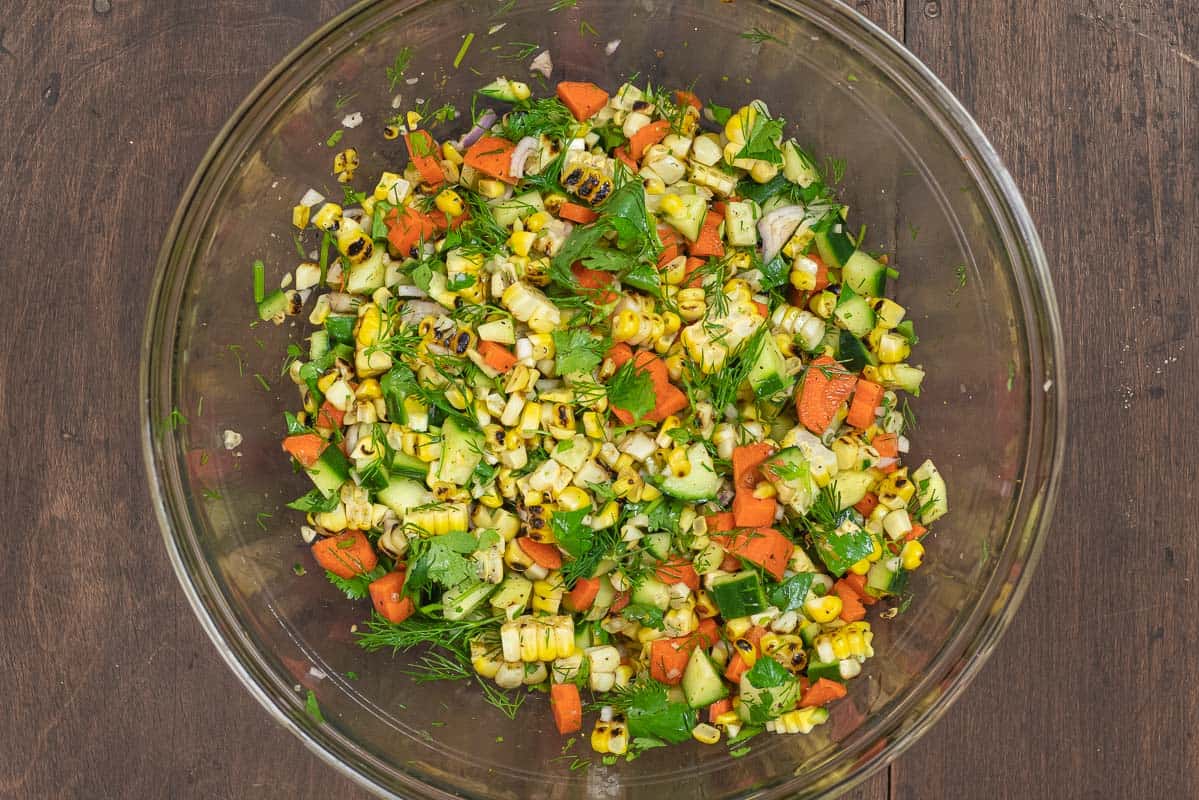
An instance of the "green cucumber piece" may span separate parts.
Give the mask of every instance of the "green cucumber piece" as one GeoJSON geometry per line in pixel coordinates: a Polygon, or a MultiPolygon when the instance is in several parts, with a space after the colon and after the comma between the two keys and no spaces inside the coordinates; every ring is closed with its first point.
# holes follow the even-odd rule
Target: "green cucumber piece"
{"type": "Polygon", "coordinates": [[[409,455],[400,451],[395,451],[389,472],[396,475],[417,479],[423,482],[427,476],[429,465],[417,457],[409,455]]]}
{"type": "Polygon", "coordinates": [[[377,492],[377,500],[401,517],[411,509],[431,503],[434,499],[432,493],[423,483],[403,477],[391,476],[386,486],[377,492]]]}
{"type": "Polygon", "coordinates": [[[875,327],[875,313],[873,309],[865,299],[857,294],[848,285],[842,285],[840,296],[834,310],[833,315],[837,322],[856,337],[864,337],[875,327]]]}
{"type": "Polygon", "coordinates": [[[815,243],[822,260],[830,267],[840,268],[851,258],[856,249],[853,243],[843,231],[835,231],[831,227],[827,230],[817,230],[815,236],[815,243]]]}
{"type": "Polygon", "coordinates": [[[767,336],[762,338],[755,361],[748,374],[747,379],[758,398],[770,397],[790,389],[796,378],[787,374],[783,357],[773,337],[767,336]]]}
{"type": "Polygon", "coordinates": [[[540,193],[534,191],[515,196],[510,199],[490,202],[493,217],[498,225],[509,229],[517,219],[523,220],[534,213],[545,209],[540,193]]]}
{"type": "Polygon", "coordinates": [[[758,241],[757,223],[760,216],[760,212],[757,205],[751,201],[728,201],[726,205],[725,217],[726,233],[729,244],[741,247],[753,247],[757,245],[758,241]]]}
{"type": "Polygon", "coordinates": [[[327,332],[322,330],[318,330],[313,332],[310,338],[309,358],[314,361],[319,359],[327,353],[329,349],[329,336],[327,332]]]}
{"type": "Polygon", "coordinates": [[[697,502],[714,499],[719,490],[721,481],[716,471],[710,455],[703,444],[697,442],[689,447],[687,454],[691,465],[691,470],[687,476],[680,478],[671,475],[662,480],[661,491],[676,498],[697,502]]]}
{"type": "Polygon", "coordinates": [[[345,456],[337,446],[331,444],[326,446],[321,455],[313,465],[306,471],[316,487],[320,490],[325,497],[332,497],[349,478],[349,464],[345,456]]]}
{"type": "Polygon", "coordinates": [[[667,532],[661,531],[644,536],[642,540],[642,544],[645,549],[656,558],[660,560],[664,560],[668,558],[671,544],[671,535],[667,532]]]}
{"type": "Polygon", "coordinates": [[[466,485],[475,469],[482,458],[483,448],[483,438],[481,432],[468,430],[457,418],[451,417],[446,419],[442,427],[442,451],[437,479],[460,486],[466,485]]]}
{"type": "Polygon", "coordinates": [[[715,577],[708,593],[724,618],[729,619],[743,617],[762,612],[769,606],[761,580],[758,574],[752,570],[744,570],[737,573],[715,577]]]}
{"type": "Polygon", "coordinates": [[[358,317],[351,315],[329,315],[325,321],[325,331],[332,342],[353,346],[354,342],[353,329],[358,317]]]}
{"type": "Polygon", "coordinates": [[[678,195],[684,206],[683,211],[677,216],[668,214],[664,215],[665,221],[681,233],[691,242],[695,242],[703,225],[708,209],[706,200],[702,195],[694,194],[692,195],[678,195]]]}
{"type": "Polygon", "coordinates": [[[858,250],[844,262],[842,273],[842,283],[850,288],[859,295],[876,298],[884,294],[887,274],[886,267],[862,250],[858,250]]]}
{"type": "Polygon", "coordinates": [[[884,597],[891,593],[901,566],[899,557],[894,557],[887,559],[881,559],[873,563],[868,573],[865,587],[866,592],[876,597],[884,597]]]}
{"type": "Polygon", "coordinates": [[[490,599],[490,605],[495,609],[505,614],[507,619],[511,620],[523,613],[529,602],[532,592],[532,582],[520,575],[508,575],[501,583],[490,599]]]}
{"type": "Polygon", "coordinates": [[[467,582],[459,586],[446,591],[442,597],[442,613],[445,618],[452,621],[462,620],[475,611],[496,589],[496,585],[484,582],[467,582]]]}
{"type": "Polygon", "coordinates": [[[287,296],[283,290],[277,290],[265,296],[263,300],[257,304],[258,315],[261,320],[268,321],[280,316],[285,315],[288,305],[287,296]]]}
{"type": "Polygon", "coordinates": [[[345,293],[361,295],[371,295],[385,284],[386,271],[386,265],[384,261],[385,247],[375,247],[372,255],[360,263],[351,265],[346,280],[345,293]]]}
{"type": "Polygon", "coordinates": [[[821,678],[825,678],[839,682],[844,682],[841,676],[839,663],[838,661],[826,662],[821,662],[811,661],[807,668],[807,677],[813,683],[821,678]]]}
{"type": "Polygon", "coordinates": [[[703,648],[695,646],[689,659],[682,678],[681,685],[687,704],[694,709],[706,707],[728,695],[728,690],[719,672],[703,648]]]}
{"type": "Polygon", "coordinates": [[[847,330],[839,329],[836,348],[837,358],[850,372],[857,373],[862,371],[866,365],[878,365],[878,360],[866,347],[862,340],[847,330]]]}
{"type": "Polygon", "coordinates": [[[947,494],[945,481],[931,460],[925,460],[911,475],[911,480],[915,482],[917,489],[917,500],[920,504],[920,520],[922,524],[930,524],[948,512],[947,494]]]}
{"type": "Polygon", "coordinates": [[[670,589],[666,584],[652,577],[646,577],[633,589],[631,598],[633,603],[653,606],[665,611],[670,606],[670,589]]]}

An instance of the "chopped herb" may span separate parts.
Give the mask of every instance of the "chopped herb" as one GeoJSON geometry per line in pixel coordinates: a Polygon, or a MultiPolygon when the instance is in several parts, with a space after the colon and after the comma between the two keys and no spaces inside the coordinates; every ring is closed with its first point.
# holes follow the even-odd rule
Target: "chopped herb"
{"type": "Polygon", "coordinates": [[[293,573],[297,576],[303,576],[307,574],[306,568],[302,564],[298,563],[293,564],[292,569],[293,573]]]}
{"type": "Polygon", "coordinates": [[[607,390],[609,399],[612,406],[626,411],[632,415],[635,420],[640,419],[650,412],[656,405],[655,391],[653,381],[648,371],[638,371],[631,359],[620,367],[609,380],[607,390]]]}
{"type": "Polygon", "coordinates": [[[212,500],[217,500],[222,499],[222,494],[217,490],[213,489],[203,490],[202,495],[205,499],[212,500]]]}
{"type": "Polygon", "coordinates": [[[773,42],[783,44],[782,40],[757,26],[738,35],[742,38],[758,44],[768,42],[773,42]]]}
{"type": "Polygon", "coordinates": [[[262,375],[258,373],[254,373],[254,377],[263,388],[266,391],[271,391],[271,387],[267,381],[262,375]]]}
{"type": "Polygon", "coordinates": [[[173,408],[170,414],[160,423],[159,428],[160,436],[168,432],[174,432],[179,426],[188,424],[188,420],[178,408],[173,408]]]}
{"type": "Polygon", "coordinates": [[[340,95],[336,98],[335,105],[335,109],[339,110],[346,106],[353,98],[357,96],[357,93],[352,93],[348,95],[340,95]]]}
{"type": "Polygon", "coordinates": [[[261,304],[265,296],[265,269],[263,261],[257,259],[253,264],[253,293],[255,304],[261,304]]]}
{"type": "Polygon", "coordinates": [[[308,715],[312,720],[318,724],[323,724],[325,720],[322,713],[314,691],[310,689],[307,692],[305,708],[308,715]]]}
{"type": "Polygon", "coordinates": [[[852,72],[847,74],[847,81],[852,82],[858,82],[859,80],[858,76],[852,72]]]}
{"type": "Polygon", "coordinates": [[[588,35],[594,36],[598,36],[597,30],[586,20],[580,20],[579,30],[580,36],[584,37],[588,35]]]}
{"type": "Polygon", "coordinates": [[[652,605],[639,603],[634,603],[625,607],[620,614],[626,619],[638,623],[643,626],[659,630],[664,629],[664,610],[652,605]]]}
{"type": "Polygon", "coordinates": [[[746,755],[751,751],[751,747],[747,746],[743,746],[734,750],[729,751],[729,756],[733,758],[740,758],[746,755]]]}
{"type": "Polygon", "coordinates": [[[458,51],[453,61],[453,65],[455,69],[459,68],[476,35],[472,32],[469,32],[465,37],[463,42],[458,51]]]}
{"type": "Polygon", "coordinates": [[[397,55],[392,65],[387,68],[386,72],[389,83],[389,91],[395,92],[396,87],[403,78],[410,64],[412,57],[412,48],[404,46],[397,55]]]}
{"type": "Polygon", "coordinates": [[[847,164],[844,158],[827,157],[825,161],[824,174],[827,183],[832,184],[840,183],[844,176],[847,164]]]}
{"type": "Polygon", "coordinates": [[[558,376],[579,372],[589,372],[600,364],[610,345],[609,340],[595,337],[586,329],[573,328],[565,331],[556,331],[552,333],[555,349],[555,365],[558,376]]]}
{"type": "Polygon", "coordinates": [[[557,0],[550,6],[549,10],[551,13],[563,10],[572,9],[576,7],[578,3],[578,0],[557,0]]]}
{"type": "Polygon", "coordinates": [[[303,496],[286,504],[288,508],[306,513],[326,513],[334,510],[340,505],[340,499],[337,493],[327,498],[319,489],[314,489],[303,496]]]}
{"type": "MultiPolygon", "coordinates": [[[[500,54],[498,58],[502,60],[523,60],[534,54],[540,47],[538,43],[522,42],[510,42],[506,44],[510,52],[500,54]]],[[[498,45],[497,47],[492,49],[498,49],[498,45]]]]}
{"type": "Polygon", "coordinates": [[[732,110],[731,108],[718,105],[710,101],[707,105],[708,110],[717,124],[724,126],[732,116],[732,110]]]}
{"type": "Polygon", "coordinates": [[[1006,384],[1007,388],[1007,391],[1011,392],[1014,387],[1016,375],[1016,365],[1013,359],[1008,362],[1008,375],[1006,384]]]}
{"type": "Polygon", "coordinates": [[[919,233],[919,228],[912,223],[908,223],[908,227],[909,231],[912,241],[916,241],[919,233]]]}
{"type": "Polygon", "coordinates": [[[966,265],[958,265],[954,270],[958,285],[951,294],[955,294],[967,285],[968,279],[968,271],[966,265]]]}
{"type": "Polygon", "coordinates": [[[267,526],[265,520],[272,518],[273,514],[266,512],[258,512],[256,515],[256,524],[263,530],[267,530],[267,526]]]}
{"type": "Polygon", "coordinates": [[[344,134],[344,130],[340,129],[329,136],[326,141],[326,145],[331,148],[336,146],[341,140],[344,134]]]}

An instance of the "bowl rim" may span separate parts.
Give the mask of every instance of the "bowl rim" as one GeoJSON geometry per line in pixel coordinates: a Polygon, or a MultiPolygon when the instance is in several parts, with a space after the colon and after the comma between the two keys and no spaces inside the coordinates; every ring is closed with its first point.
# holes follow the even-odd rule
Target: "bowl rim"
{"type": "MultiPolygon", "coordinates": [[[[932,103],[945,119],[931,119],[957,151],[974,154],[971,171],[1016,265],[1026,267],[1025,276],[1014,270],[1027,342],[1030,395],[1043,389],[1044,403],[1040,420],[1034,402],[1022,472],[1024,477],[1009,525],[1004,555],[1010,563],[1023,547],[1023,569],[1008,582],[1011,588],[999,612],[977,620],[987,610],[977,606],[943,648],[967,639],[956,662],[947,663],[939,695],[923,708],[894,714],[894,725],[878,732],[884,747],[862,746],[848,774],[827,773],[824,789],[835,795],[851,789],[902,754],[940,718],[980,672],[1024,598],[1043,549],[1056,502],[1067,429],[1064,346],[1055,291],[1041,242],[1019,189],[982,129],[951,91],[907,47],[842,0],[763,0],[762,4],[817,22],[822,17],[855,27],[872,48],[880,48],[910,72],[907,82],[891,68],[883,68],[910,95],[932,103]],[[1034,475],[1029,465],[1041,466],[1034,475]]],[[[334,739],[348,739],[337,732],[318,737],[294,702],[289,707],[266,687],[281,681],[235,645],[231,611],[219,595],[203,591],[190,567],[196,562],[175,533],[181,501],[160,475],[172,460],[161,458],[154,422],[160,392],[153,375],[169,333],[160,315],[175,280],[169,267],[191,211],[215,163],[249,113],[301,59],[325,42],[337,39],[362,15],[389,4],[361,0],[312,32],[256,84],[213,139],[184,191],[158,254],[143,333],[139,374],[142,455],[154,510],[174,572],[196,617],[231,671],[268,714],[326,763],[367,790],[385,797],[402,797],[363,769],[361,761],[381,761],[359,749],[353,762],[334,753],[334,739]]],[[[417,779],[397,770],[403,788],[425,796],[454,797],[417,779]]],[[[929,677],[914,684],[899,708],[925,698],[933,681],[929,677]]],[[[390,9],[404,14],[436,0],[395,0],[390,9]]],[[[785,788],[794,778],[784,773],[769,789],[785,788]]],[[[988,585],[1002,577],[1002,561],[990,576],[988,585]]],[[[836,756],[822,762],[816,770],[827,768],[836,756]]]]}

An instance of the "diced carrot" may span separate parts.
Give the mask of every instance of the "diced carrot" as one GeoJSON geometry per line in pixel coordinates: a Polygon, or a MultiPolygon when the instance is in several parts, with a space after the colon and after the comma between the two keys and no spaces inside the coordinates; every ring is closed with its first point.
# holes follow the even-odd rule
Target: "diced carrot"
{"type": "Polygon", "coordinates": [[[734,683],[739,683],[740,679],[749,668],[739,653],[735,652],[730,658],[724,674],[725,678],[734,683]]]}
{"type": "Polygon", "coordinates": [[[582,122],[593,116],[606,105],[609,99],[609,94],[596,84],[588,82],[570,82],[564,81],[557,84],[556,93],[559,99],[568,108],[578,121],[582,122]]]}
{"type": "Polygon", "coordinates": [[[688,257],[685,263],[684,271],[685,277],[682,284],[683,288],[702,288],[702,280],[700,276],[693,276],[693,273],[706,263],[704,259],[693,257],[688,257]]]}
{"type": "Polygon", "coordinates": [[[811,253],[806,256],[817,264],[817,270],[814,291],[821,291],[829,286],[829,269],[826,263],[816,253],[811,253]]]}
{"type": "Polygon", "coordinates": [[[321,567],[343,578],[351,578],[358,574],[369,572],[377,566],[378,559],[368,539],[360,530],[350,530],[341,534],[321,539],[314,543],[311,548],[314,558],[321,567]]]}
{"type": "MultiPolygon", "coordinates": [[[[802,692],[806,692],[811,684],[810,680],[805,676],[800,676],[798,681],[800,686],[802,697],[802,692]]],[[[797,706],[798,708],[798,701],[797,706]]]]}
{"type": "Polygon", "coordinates": [[[723,557],[720,567],[724,572],[735,572],[742,569],[742,563],[738,557],[730,553],[726,552],[723,557]]]}
{"type": "Polygon", "coordinates": [[[691,651],[685,644],[685,637],[678,638],[659,639],[652,641],[650,656],[650,677],[666,685],[676,685],[681,682],[691,651]]]}
{"type": "Polygon", "coordinates": [[[441,229],[433,215],[421,213],[415,206],[407,206],[402,209],[392,209],[384,219],[388,229],[388,241],[404,257],[411,256],[414,247],[424,241],[431,241],[436,233],[441,229]]]}
{"type": "Polygon", "coordinates": [[[848,372],[839,362],[828,356],[822,356],[813,361],[804,373],[797,395],[799,421],[813,433],[822,434],[832,422],[838,410],[853,391],[858,378],[848,372]]]}
{"type": "Polygon", "coordinates": [[[564,202],[559,209],[559,217],[568,221],[580,224],[588,224],[598,219],[598,213],[584,206],[569,202],[564,202]]]}
{"type": "Polygon", "coordinates": [[[865,617],[866,613],[857,591],[842,579],[837,581],[834,585],[834,591],[842,602],[842,610],[839,617],[847,623],[861,620],[865,617]]]}
{"type": "Polygon", "coordinates": [[[766,304],[761,302],[755,301],[754,304],[761,316],[766,317],[770,317],[769,310],[769,306],[766,304]]]}
{"type": "Polygon", "coordinates": [[[633,352],[631,348],[628,344],[622,342],[614,345],[607,351],[606,358],[611,359],[617,370],[633,357],[633,352]]]}
{"type": "MultiPolygon", "coordinates": [[[[670,382],[669,373],[664,361],[657,355],[649,351],[642,350],[633,355],[635,369],[649,374],[655,393],[655,407],[642,419],[652,422],[661,422],[667,417],[686,409],[689,404],[687,396],[670,382]]],[[[631,349],[622,343],[609,350],[608,356],[619,369],[629,359],[625,357],[618,358],[613,353],[625,353],[617,348],[623,347],[631,353],[631,349]]],[[[625,409],[612,407],[613,413],[623,424],[628,425],[635,421],[633,415],[625,409]]]]}
{"type": "MultiPolygon", "coordinates": [[[[872,439],[871,444],[882,458],[898,459],[899,455],[898,444],[899,435],[895,433],[882,433],[877,435],[872,439]]],[[[898,469],[898,462],[893,462],[881,468],[883,472],[889,473],[898,469]]]]}
{"type": "Polygon", "coordinates": [[[556,726],[560,734],[564,735],[580,731],[582,726],[582,707],[579,689],[575,683],[552,683],[550,689],[550,703],[556,726]]]}
{"type": "Polygon", "coordinates": [[[702,104],[698,97],[692,92],[685,90],[675,90],[675,100],[678,105],[688,105],[702,112],[702,104]]]}
{"type": "Polygon", "coordinates": [[[881,385],[864,379],[859,379],[856,384],[852,401],[845,421],[853,427],[864,430],[874,424],[876,420],[875,412],[882,401],[884,390],[881,385]]]}
{"type": "Polygon", "coordinates": [[[310,434],[297,434],[286,437],[283,441],[282,448],[295,458],[303,467],[308,468],[312,467],[320,457],[328,443],[318,435],[309,433],[310,434]]]}
{"type": "Polygon", "coordinates": [[[316,424],[316,428],[331,429],[340,429],[343,423],[345,412],[338,409],[326,400],[319,409],[316,424]]]}
{"type": "Polygon", "coordinates": [[[551,570],[558,569],[562,566],[562,555],[556,546],[548,543],[537,542],[525,535],[516,539],[517,543],[526,554],[541,566],[551,570]]]}
{"type": "Polygon", "coordinates": [[[753,490],[746,489],[736,493],[733,500],[733,511],[738,527],[757,527],[768,526],[774,522],[777,509],[777,501],[775,497],[763,498],[754,497],[753,490]]]}
{"type": "Polygon", "coordinates": [[[803,693],[799,704],[800,708],[816,707],[825,705],[832,701],[846,696],[847,692],[846,687],[840,683],[826,678],[820,678],[803,693]]]}
{"type": "Polygon", "coordinates": [[[481,173],[495,179],[514,184],[518,181],[510,174],[511,157],[516,145],[503,137],[483,136],[470,147],[464,155],[464,163],[481,173]]]}
{"type": "Polygon", "coordinates": [[[683,583],[693,591],[699,591],[699,578],[697,573],[690,561],[681,555],[670,560],[663,562],[656,567],[655,574],[658,580],[669,585],[683,583]]]}
{"type": "Polygon", "coordinates": [[[706,214],[698,236],[695,242],[690,245],[689,252],[691,256],[704,258],[709,257],[724,257],[725,249],[719,233],[719,227],[724,218],[723,213],[718,213],[714,207],[706,214]]]}
{"type": "Polygon", "coordinates": [[[625,146],[615,147],[613,154],[627,167],[632,171],[636,172],[639,168],[637,162],[631,158],[628,151],[625,146]]]}
{"type": "Polygon", "coordinates": [[[867,492],[863,499],[854,505],[854,509],[864,517],[869,517],[870,515],[877,506],[879,502],[877,495],[872,492],[867,492]]]}
{"type": "Polygon", "coordinates": [[[784,571],[794,550],[794,545],[782,534],[772,528],[762,527],[732,534],[712,536],[712,540],[719,544],[732,554],[762,567],[776,580],[782,581],[784,575],[784,571]]]}
{"type": "MultiPolygon", "coordinates": [[[[767,443],[755,443],[748,445],[734,447],[732,455],[732,464],[735,489],[753,489],[761,479],[760,467],[773,453],[774,447],[767,443]]],[[[738,522],[737,527],[748,527],[738,522]]]]}
{"type": "Polygon", "coordinates": [[[706,516],[707,530],[707,534],[719,533],[731,531],[736,527],[734,515],[731,511],[725,511],[712,514],[706,516]]]}
{"type": "Polygon", "coordinates": [[[711,211],[715,213],[721,221],[724,219],[726,215],[727,205],[723,200],[715,200],[711,206],[711,211]]]}
{"type": "Polygon", "coordinates": [[[672,245],[683,245],[687,240],[675,228],[665,225],[658,225],[657,228],[659,239],[665,247],[672,245]]]}
{"type": "Polygon", "coordinates": [[[597,596],[601,583],[598,578],[579,578],[572,589],[563,597],[563,605],[570,611],[577,613],[589,609],[593,604],[597,596]]]}
{"type": "Polygon", "coordinates": [[[483,357],[486,364],[498,372],[505,373],[511,369],[517,362],[517,358],[504,346],[495,342],[484,340],[478,343],[477,350],[483,357]]]}
{"type": "Polygon", "coordinates": [[[377,612],[391,623],[401,623],[415,612],[415,605],[411,597],[404,597],[402,593],[406,575],[405,569],[401,568],[369,583],[368,588],[373,604],[377,612]]]}
{"type": "Polygon", "coordinates": [[[631,594],[627,591],[617,592],[610,607],[610,613],[618,613],[629,605],[631,601],[631,594]]]}
{"type": "Polygon", "coordinates": [[[628,146],[630,157],[635,161],[640,161],[648,148],[662,141],[670,130],[670,123],[665,120],[659,120],[646,124],[630,137],[628,146]]]}
{"type": "Polygon", "coordinates": [[[672,243],[664,246],[658,260],[658,268],[663,269],[682,254],[682,249],[678,244],[672,243]]]}
{"type": "Polygon", "coordinates": [[[580,285],[585,289],[591,290],[595,293],[597,301],[603,305],[617,300],[616,292],[606,289],[611,286],[615,279],[615,273],[599,270],[592,270],[577,263],[572,266],[571,271],[580,285]]]}
{"type": "Polygon", "coordinates": [[[743,638],[745,638],[756,647],[760,646],[761,639],[769,632],[766,628],[760,625],[754,625],[746,632],[743,638]]]}
{"type": "Polygon", "coordinates": [[[856,593],[859,600],[863,605],[869,606],[876,603],[878,599],[866,591],[867,576],[849,572],[840,580],[856,593]]]}
{"type": "Polygon", "coordinates": [[[411,162],[417,167],[423,181],[435,188],[445,182],[444,175],[436,157],[437,146],[431,135],[427,131],[419,130],[405,135],[405,142],[411,162]]]}
{"type": "Polygon", "coordinates": [[[732,710],[732,699],[727,697],[710,704],[708,708],[708,719],[710,724],[715,724],[718,717],[732,710]]]}
{"type": "Polygon", "coordinates": [[[913,523],[912,528],[905,536],[905,542],[921,538],[927,533],[927,528],[919,523],[913,523]]]}
{"type": "Polygon", "coordinates": [[[705,618],[700,621],[695,632],[692,635],[696,645],[704,648],[708,648],[714,645],[720,638],[719,628],[714,618],[705,618]]]}

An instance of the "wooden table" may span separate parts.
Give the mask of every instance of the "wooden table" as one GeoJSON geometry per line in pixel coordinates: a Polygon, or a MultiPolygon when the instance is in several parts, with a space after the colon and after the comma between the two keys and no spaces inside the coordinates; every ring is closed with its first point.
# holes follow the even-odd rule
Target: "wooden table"
{"type": "MultiPolygon", "coordinates": [[[[138,440],[137,354],[154,257],[184,186],[219,127],[256,81],[294,45],[351,0],[9,0],[0,16],[0,159],[2,270],[9,344],[0,357],[0,422],[8,453],[2,468],[0,664],[6,707],[0,718],[0,797],[347,798],[365,796],[272,723],[222,664],[189,610],[165,557],[145,489],[138,440]]],[[[855,5],[908,44],[963,99],[1004,156],[1040,225],[1063,312],[1070,383],[1071,439],[1056,525],[1028,598],[1000,649],[965,696],[918,745],[852,795],[859,798],[1014,797],[1199,797],[1198,687],[1199,524],[1196,519],[1198,345],[1193,317],[1199,293],[1199,4],[1194,0],[1056,0],[1045,3],[987,0],[858,0],[855,5]]]]}

